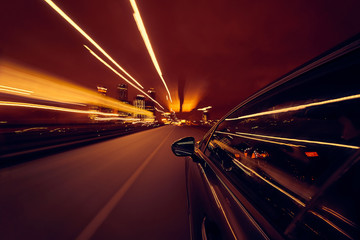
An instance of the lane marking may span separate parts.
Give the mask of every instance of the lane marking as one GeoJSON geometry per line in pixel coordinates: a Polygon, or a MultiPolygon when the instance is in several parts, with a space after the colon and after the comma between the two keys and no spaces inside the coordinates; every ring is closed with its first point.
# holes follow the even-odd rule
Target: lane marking
{"type": "Polygon", "coordinates": [[[174,127],[157,147],[145,160],[130,177],[104,206],[93,219],[84,229],[75,240],[87,240],[91,238],[107,218],[112,211],[117,205],[122,198],[133,184],[148,164],[154,156],[163,145],[173,131],[174,131],[174,127]]]}

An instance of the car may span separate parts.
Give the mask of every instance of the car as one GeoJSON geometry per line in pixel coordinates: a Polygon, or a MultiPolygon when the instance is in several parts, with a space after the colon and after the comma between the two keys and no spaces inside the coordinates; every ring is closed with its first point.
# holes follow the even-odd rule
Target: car
{"type": "Polygon", "coordinates": [[[253,95],[241,103],[225,116],[197,143],[193,137],[187,137],[174,142],[171,147],[176,156],[185,157],[187,191],[189,207],[189,219],[192,239],[360,239],[360,69],[360,39],[359,35],[296,69],[253,95]]]}

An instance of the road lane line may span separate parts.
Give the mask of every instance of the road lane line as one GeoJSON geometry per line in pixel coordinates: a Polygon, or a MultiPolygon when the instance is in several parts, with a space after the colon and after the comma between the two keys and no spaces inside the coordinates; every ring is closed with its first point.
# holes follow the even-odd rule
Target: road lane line
{"type": "Polygon", "coordinates": [[[106,220],[109,215],[136,180],[154,156],[163,145],[173,131],[174,131],[174,127],[157,147],[145,160],[130,177],[104,206],[93,219],[85,228],[79,235],[75,240],[87,240],[91,238],[102,224],[106,220]]]}

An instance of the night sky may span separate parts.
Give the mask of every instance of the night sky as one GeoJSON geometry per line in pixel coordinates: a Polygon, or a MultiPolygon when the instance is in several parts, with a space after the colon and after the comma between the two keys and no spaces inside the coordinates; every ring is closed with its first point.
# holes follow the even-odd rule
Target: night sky
{"type": "MultiPolygon", "coordinates": [[[[289,71],[343,41],[360,32],[360,0],[313,1],[295,0],[291,1],[193,0],[138,0],[137,4],[165,80],[174,99],[185,103],[192,102],[192,109],[212,105],[211,118],[217,118],[224,114],[247,97],[289,71]]],[[[0,59],[10,60],[20,64],[95,90],[98,84],[108,87],[110,96],[116,97],[116,85],[125,82],[95,59],[82,45],[87,44],[90,48],[96,49],[48,5],[43,0],[2,0],[0,4],[0,59]]],[[[166,91],[152,63],[133,17],[133,11],[128,0],[53,0],[65,12],[128,72],[147,89],[155,88],[158,102],[167,107],[166,91]]],[[[140,92],[129,86],[129,100],[140,92]]]]}

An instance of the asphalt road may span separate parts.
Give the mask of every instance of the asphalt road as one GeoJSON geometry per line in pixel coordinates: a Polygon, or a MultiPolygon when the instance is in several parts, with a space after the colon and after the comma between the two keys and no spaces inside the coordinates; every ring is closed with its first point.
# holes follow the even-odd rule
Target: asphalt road
{"type": "Polygon", "coordinates": [[[198,140],[203,135],[203,131],[186,127],[165,126],[117,138],[44,157],[6,168],[0,169],[0,239],[143,239],[189,239],[189,232],[185,180],[185,171],[183,159],[173,156],[170,147],[172,142],[184,136],[193,136],[198,140]]]}

